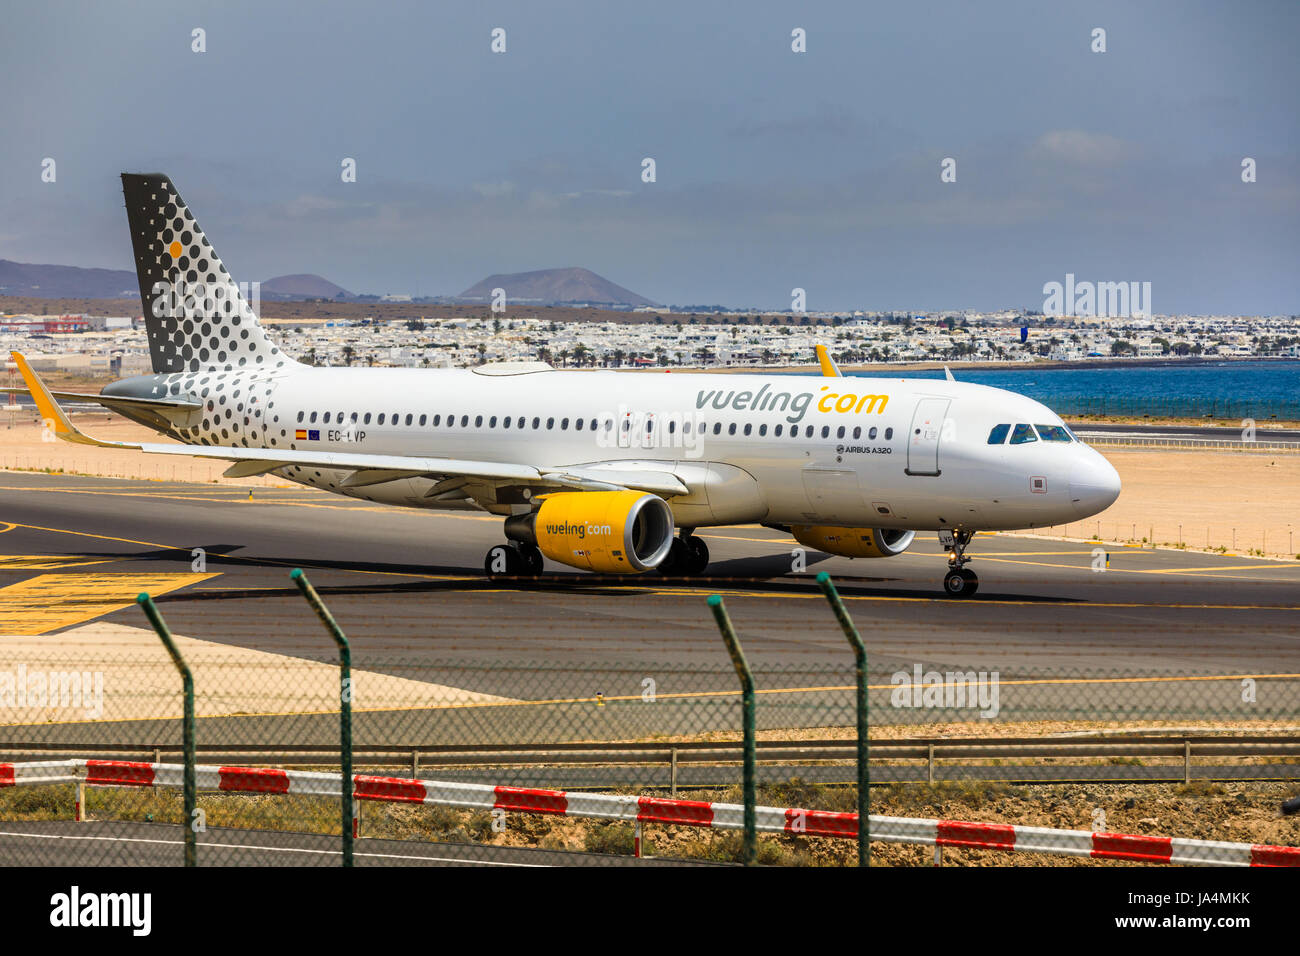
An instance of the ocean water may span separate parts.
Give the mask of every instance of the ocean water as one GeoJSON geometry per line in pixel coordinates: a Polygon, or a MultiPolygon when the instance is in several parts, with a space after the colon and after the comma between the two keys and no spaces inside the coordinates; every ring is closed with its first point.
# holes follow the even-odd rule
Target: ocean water
{"type": "MultiPolygon", "coordinates": [[[[1066,415],[1100,414],[1238,417],[1300,419],[1300,361],[1198,363],[1185,365],[1003,369],[963,369],[959,364],[950,366],[956,379],[1020,392],[1066,415]]],[[[909,378],[943,378],[943,370],[903,372],[909,378]]],[[[867,377],[892,377],[872,373],[855,373],[867,377]]]]}

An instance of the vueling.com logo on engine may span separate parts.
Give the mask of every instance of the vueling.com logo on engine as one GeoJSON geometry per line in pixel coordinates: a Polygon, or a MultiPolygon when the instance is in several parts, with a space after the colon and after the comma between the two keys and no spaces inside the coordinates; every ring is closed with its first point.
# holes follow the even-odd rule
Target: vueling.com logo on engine
{"type": "Polygon", "coordinates": [[[547,523],[545,526],[547,534],[558,536],[570,536],[584,539],[589,534],[595,536],[609,536],[612,532],[612,527],[608,525],[598,526],[586,523],[576,523],[565,522],[561,523],[547,523]]]}

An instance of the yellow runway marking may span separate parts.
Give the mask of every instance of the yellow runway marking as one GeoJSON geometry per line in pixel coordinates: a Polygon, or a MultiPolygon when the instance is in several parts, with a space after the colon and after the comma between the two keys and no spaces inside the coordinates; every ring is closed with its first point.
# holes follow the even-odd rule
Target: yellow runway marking
{"type": "MultiPolygon", "coordinates": [[[[192,550],[190,545],[176,546],[155,542],[96,534],[72,529],[66,529],[20,524],[14,524],[17,528],[72,535],[144,546],[156,549],[186,551],[192,550]]],[[[308,569],[336,570],[307,562],[280,562],[266,559],[233,555],[221,555],[225,560],[272,564],[283,567],[300,567],[308,569]]],[[[345,569],[350,573],[413,578],[421,580],[441,580],[439,576],[426,575],[392,571],[371,571],[355,569],[345,569]]],[[[125,554],[112,560],[132,561],[135,555],[125,554]]]]}
{"type": "Polygon", "coordinates": [[[40,634],[93,619],[131,605],[142,590],[154,595],[172,591],[217,576],[212,573],[79,573],[40,575],[0,589],[0,634],[40,634]]]}
{"type": "Polygon", "coordinates": [[[29,570],[40,570],[108,563],[118,559],[112,558],[91,558],[80,556],[38,555],[0,555],[0,571],[29,570]]]}

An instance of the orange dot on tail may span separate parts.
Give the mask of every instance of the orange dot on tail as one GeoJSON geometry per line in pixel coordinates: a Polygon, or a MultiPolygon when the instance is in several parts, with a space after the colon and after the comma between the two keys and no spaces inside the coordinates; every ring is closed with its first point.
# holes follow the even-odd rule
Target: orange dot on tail
{"type": "Polygon", "coordinates": [[[168,248],[169,253],[174,260],[180,258],[183,248],[182,244],[178,241],[173,241],[168,248]]]}

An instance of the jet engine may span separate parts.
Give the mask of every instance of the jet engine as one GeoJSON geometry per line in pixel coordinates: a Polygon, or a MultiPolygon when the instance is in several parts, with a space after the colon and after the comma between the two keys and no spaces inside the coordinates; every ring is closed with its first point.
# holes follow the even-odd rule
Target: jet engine
{"type": "Polygon", "coordinates": [[[590,492],[561,492],[542,497],[539,509],[532,514],[511,516],[504,524],[507,538],[535,545],[546,557],[577,568],[604,573],[634,573],[654,569],[668,554],[674,538],[674,519],[668,504],[658,496],[636,491],[594,491],[590,492]]]}
{"type": "Polygon", "coordinates": [[[840,556],[872,558],[891,557],[900,554],[909,547],[915,536],[916,531],[904,530],[794,525],[790,530],[797,541],[805,546],[840,556]]]}

